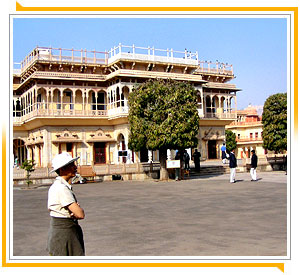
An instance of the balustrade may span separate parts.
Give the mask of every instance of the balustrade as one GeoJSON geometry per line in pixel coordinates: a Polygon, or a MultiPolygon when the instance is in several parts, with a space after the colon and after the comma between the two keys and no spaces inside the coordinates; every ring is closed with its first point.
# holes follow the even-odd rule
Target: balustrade
{"type": "Polygon", "coordinates": [[[254,137],[240,136],[241,137],[236,137],[236,141],[239,142],[252,142],[256,141],[261,142],[263,141],[262,137],[254,137]]]}
{"type": "MultiPolygon", "coordinates": [[[[115,105],[115,107],[108,109],[106,104],[99,104],[91,103],[87,104],[79,103],[69,103],[51,102],[47,103],[43,102],[38,102],[40,103],[35,103],[27,107],[26,109],[17,111],[13,111],[13,120],[15,123],[19,123],[35,117],[96,117],[105,117],[123,115],[128,115],[129,111],[129,106],[121,106],[115,105]]],[[[201,110],[201,117],[207,118],[222,119],[236,119],[236,113],[232,113],[228,112],[224,113],[212,113],[208,112],[204,113],[202,107],[201,110]]]]}
{"type": "Polygon", "coordinates": [[[158,62],[167,62],[190,65],[194,65],[198,66],[197,71],[198,72],[229,75],[233,75],[233,69],[232,65],[219,62],[203,61],[198,60],[198,52],[192,52],[185,49],[185,51],[176,51],[172,49],[159,49],[152,47],[138,47],[134,45],[130,46],[119,44],[118,46],[114,47],[109,51],[102,52],[70,49],[39,47],[35,48],[20,64],[19,69],[23,72],[34,62],[38,60],[43,61],[49,61],[67,62],[89,64],[109,64],[120,58],[158,62]]]}
{"type": "MultiPolygon", "coordinates": [[[[74,117],[91,117],[98,116],[107,117],[108,114],[106,108],[106,104],[92,104],[68,103],[53,102],[49,103],[35,103],[29,106],[25,109],[21,111],[13,111],[13,120],[15,123],[22,122],[35,117],[56,117],[60,116],[67,117],[65,116],[74,117]]],[[[128,108],[123,107],[121,108],[116,108],[118,113],[128,113],[128,108]]]]}
{"type": "Polygon", "coordinates": [[[206,114],[205,112],[204,118],[209,118],[224,119],[236,119],[236,113],[211,113],[207,112],[206,114]]]}

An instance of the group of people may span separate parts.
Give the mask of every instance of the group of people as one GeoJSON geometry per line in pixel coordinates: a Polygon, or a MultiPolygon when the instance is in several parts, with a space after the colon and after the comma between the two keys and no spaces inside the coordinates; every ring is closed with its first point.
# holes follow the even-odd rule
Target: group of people
{"type": "MultiPolygon", "coordinates": [[[[233,150],[230,151],[228,155],[225,144],[224,142],[222,148],[221,146],[222,160],[223,164],[225,164],[227,159],[229,160],[230,176],[230,183],[232,183],[236,182],[235,178],[236,174],[237,161],[233,150]]],[[[256,171],[258,160],[257,156],[254,149],[252,150],[251,151],[251,166],[250,171],[251,181],[257,181],[256,171]]]]}
{"type": "MultiPolygon", "coordinates": [[[[85,214],[83,209],[78,202],[72,189],[71,183],[77,172],[77,167],[75,163],[79,157],[73,158],[66,152],[63,152],[55,157],[52,162],[53,170],[50,172],[56,172],[58,176],[49,189],[48,194],[48,209],[50,213],[50,226],[47,247],[50,256],[85,256],[85,251],[83,233],[78,221],[85,218],[85,214]]],[[[237,161],[233,151],[228,154],[225,150],[225,157],[229,160],[230,174],[230,182],[234,184],[237,164],[237,161]]],[[[256,177],[257,157],[254,150],[252,150],[251,164],[251,168],[250,172],[252,180],[256,182],[256,177]]],[[[175,159],[184,160],[184,169],[190,169],[189,163],[190,159],[189,155],[185,149],[182,156],[180,151],[177,152],[175,159]]],[[[200,172],[200,152],[196,149],[192,156],[195,163],[195,169],[200,172]]],[[[177,170],[176,175],[177,179],[180,176],[177,170]]],[[[222,159],[223,157],[223,150],[222,152],[222,159]]]]}
{"type": "MultiPolygon", "coordinates": [[[[180,171],[182,170],[189,171],[190,169],[190,157],[187,151],[187,150],[182,151],[178,150],[176,151],[175,160],[180,160],[180,166],[179,168],[175,168],[175,180],[179,180],[181,175],[180,176],[180,171]],[[181,163],[183,164],[181,168],[181,163]]],[[[195,170],[196,172],[200,172],[200,159],[201,155],[200,153],[196,148],[192,156],[195,166],[195,170]]]]}

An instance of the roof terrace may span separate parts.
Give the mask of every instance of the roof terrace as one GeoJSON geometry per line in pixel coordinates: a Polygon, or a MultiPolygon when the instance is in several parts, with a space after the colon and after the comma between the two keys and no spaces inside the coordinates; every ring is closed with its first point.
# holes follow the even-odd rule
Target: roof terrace
{"type": "Polygon", "coordinates": [[[172,49],[159,49],[152,47],[138,47],[134,45],[130,46],[120,44],[112,48],[108,51],[100,52],[95,50],[93,51],[70,49],[46,47],[37,47],[28,55],[24,59],[21,63],[15,63],[14,70],[15,73],[23,73],[30,65],[36,61],[48,61],[65,62],[96,65],[108,65],[120,59],[151,62],[159,62],[183,65],[197,66],[196,73],[211,73],[218,74],[233,75],[233,66],[221,62],[201,61],[198,58],[198,52],[192,52],[185,49],[185,51],[176,51],[172,49]]]}

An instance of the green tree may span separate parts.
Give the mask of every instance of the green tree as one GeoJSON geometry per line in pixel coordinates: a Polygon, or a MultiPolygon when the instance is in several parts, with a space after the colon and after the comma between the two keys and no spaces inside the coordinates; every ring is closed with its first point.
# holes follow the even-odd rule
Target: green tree
{"type": "Polygon", "coordinates": [[[22,163],[21,168],[25,170],[26,170],[26,178],[27,178],[26,182],[28,186],[29,188],[29,185],[33,182],[30,179],[30,175],[32,174],[29,174],[35,170],[34,166],[35,166],[34,160],[26,160],[22,163]]]}
{"type": "Polygon", "coordinates": [[[197,92],[191,84],[172,80],[164,80],[159,79],[155,80],[150,80],[140,85],[129,94],[129,121],[130,127],[129,144],[129,148],[135,151],[139,151],[145,147],[149,150],[159,150],[160,166],[161,166],[160,175],[161,180],[168,178],[168,174],[166,169],[167,149],[177,149],[182,150],[185,148],[196,147],[198,143],[197,137],[199,129],[199,118],[197,108],[197,92]]]}
{"type": "Polygon", "coordinates": [[[287,149],[287,93],[278,93],[268,97],[264,104],[263,112],[262,116],[263,132],[263,147],[268,150],[277,152],[281,152],[287,149]]]}
{"type": "Polygon", "coordinates": [[[226,144],[226,148],[229,152],[237,148],[236,135],[236,134],[229,130],[225,130],[226,144]]]}

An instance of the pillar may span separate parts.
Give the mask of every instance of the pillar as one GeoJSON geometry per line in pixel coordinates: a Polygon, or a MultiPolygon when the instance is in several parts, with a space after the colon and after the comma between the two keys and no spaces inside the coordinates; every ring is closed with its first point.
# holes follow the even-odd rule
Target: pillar
{"type": "Polygon", "coordinates": [[[61,107],[60,112],[62,116],[63,113],[63,107],[64,109],[63,100],[63,90],[60,90],[60,95],[61,107]]]}
{"type": "Polygon", "coordinates": [[[49,95],[50,89],[48,92],[46,89],[46,105],[47,113],[49,116],[49,95]]]}
{"type": "Polygon", "coordinates": [[[152,150],[148,150],[148,163],[152,163],[153,162],[152,155],[152,150]]]}
{"type": "Polygon", "coordinates": [[[54,106],[53,99],[54,95],[53,94],[53,88],[50,88],[50,101],[51,107],[50,108],[52,112],[53,115],[54,111],[54,107],[53,104],[54,106]]]}
{"type": "Polygon", "coordinates": [[[71,89],[73,98],[72,99],[72,103],[71,108],[73,111],[75,115],[75,109],[76,95],[76,90],[75,89],[71,89]]]}
{"type": "Polygon", "coordinates": [[[89,107],[88,109],[89,105],[88,107],[89,101],[89,93],[85,87],[84,91],[85,97],[86,98],[85,103],[85,113],[88,114],[89,112],[89,107]]]}

